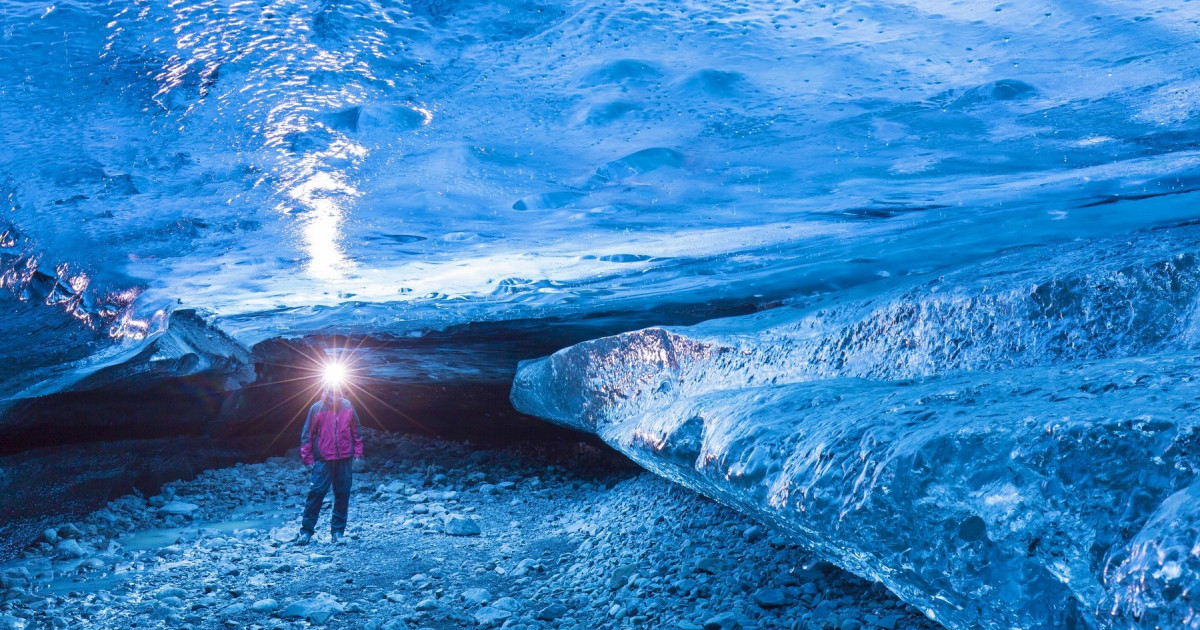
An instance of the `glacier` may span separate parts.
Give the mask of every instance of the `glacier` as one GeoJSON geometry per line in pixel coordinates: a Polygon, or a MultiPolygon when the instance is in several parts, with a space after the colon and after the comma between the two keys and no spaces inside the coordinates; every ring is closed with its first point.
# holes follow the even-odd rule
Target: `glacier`
{"type": "Polygon", "coordinates": [[[840,565],[882,583],[944,625],[955,628],[1197,628],[1196,499],[1200,470],[1196,338],[1200,315],[1200,230],[1185,227],[1136,238],[1013,254],[906,287],[842,303],[800,305],[683,328],[652,328],[582,343],[520,366],[512,393],[516,408],[561,424],[595,433],[652,471],[769,521],[840,565]]]}
{"type": "Polygon", "coordinates": [[[287,433],[294,391],[331,346],[354,346],[375,421],[407,427],[434,422],[472,434],[547,427],[516,410],[599,435],[650,469],[771,522],[851,571],[879,580],[950,628],[1199,627],[1188,599],[1195,581],[1191,383],[1200,331],[1197,309],[1200,171],[1199,3],[1050,0],[981,3],[956,0],[733,0],[721,3],[649,0],[0,0],[0,436],[0,469],[15,470],[35,448],[34,470],[53,470],[53,449],[66,443],[109,463],[123,440],[154,439],[146,453],[199,433],[219,443],[228,432],[287,433]],[[161,405],[133,405],[167,392],[161,405]]]}
{"type": "Polygon", "coordinates": [[[1128,232],[1192,218],[1197,169],[1192,32],[1198,12],[1190,1],[1153,7],[1042,1],[1018,5],[904,1],[857,4],[746,0],[729,3],[416,1],[119,3],[6,0],[0,13],[0,199],[0,280],[6,340],[0,394],[7,402],[77,388],[93,372],[135,356],[166,330],[172,310],[191,309],[243,345],[318,332],[413,335],[476,322],[636,314],[664,304],[686,308],[730,301],[766,307],[799,296],[842,290],[884,278],[936,273],[1011,249],[1128,232]]]}

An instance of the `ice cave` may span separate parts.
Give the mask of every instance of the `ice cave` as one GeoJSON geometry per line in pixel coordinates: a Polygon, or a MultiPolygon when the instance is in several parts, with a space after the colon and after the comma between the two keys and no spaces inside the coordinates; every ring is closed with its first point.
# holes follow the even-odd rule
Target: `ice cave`
{"type": "Polygon", "coordinates": [[[1200,2],[1088,0],[0,0],[0,629],[671,630],[1200,630],[1200,2]]]}

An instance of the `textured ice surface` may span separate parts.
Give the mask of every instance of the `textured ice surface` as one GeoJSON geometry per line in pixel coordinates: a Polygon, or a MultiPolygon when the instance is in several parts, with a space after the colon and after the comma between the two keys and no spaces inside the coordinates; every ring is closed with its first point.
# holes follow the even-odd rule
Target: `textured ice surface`
{"type": "Polygon", "coordinates": [[[64,2],[4,0],[0,16],[0,408],[18,399],[120,379],[202,372],[244,376],[245,346],[313,331],[395,338],[484,321],[641,321],[658,310],[733,302],[785,308],[685,331],[652,330],[593,342],[526,368],[515,392],[520,405],[543,416],[596,429],[649,465],[788,526],[846,566],[880,578],[951,625],[1189,625],[1193,576],[1189,379],[1200,328],[1196,307],[1196,203],[1200,180],[1197,32],[1200,2],[867,0],[863,2],[584,0],[455,0],[405,1],[175,0],[64,2]]]}
{"type": "MultiPolygon", "coordinates": [[[[701,304],[722,299],[779,300],[944,271],[1007,249],[1116,234],[1193,217],[1197,184],[1195,27],[1200,8],[1193,2],[1124,3],[810,2],[498,1],[320,2],[202,0],[57,3],[7,0],[0,14],[0,325],[2,366],[38,391],[54,390],[100,366],[135,355],[161,331],[172,308],[196,308],[242,344],[316,330],[401,334],[472,321],[637,311],[665,302],[701,304]]],[[[5,386],[0,398],[28,389],[5,386]]]]}
{"type": "Polygon", "coordinates": [[[772,521],[849,570],[881,581],[934,618],[953,628],[1200,628],[1193,593],[1200,585],[1196,554],[1200,512],[1195,507],[1200,438],[1196,308],[1200,290],[1200,231],[1184,228],[1137,236],[1012,254],[937,278],[839,303],[786,307],[752,316],[706,322],[690,328],[651,329],[590,341],[520,366],[512,398],[518,409],[597,434],[654,471],[772,521]]]}

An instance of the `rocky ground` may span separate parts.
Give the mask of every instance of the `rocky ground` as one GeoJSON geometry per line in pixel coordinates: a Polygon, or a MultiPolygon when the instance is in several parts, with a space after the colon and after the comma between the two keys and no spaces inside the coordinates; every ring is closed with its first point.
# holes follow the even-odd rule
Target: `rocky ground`
{"type": "Polygon", "coordinates": [[[367,436],[367,456],[356,478],[348,536],[336,545],[329,540],[326,505],[315,542],[305,547],[294,544],[308,476],[296,457],[205,472],[194,480],[169,484],[155,497],[126,496],[82,520],[47,530],[23,556],[0,567],[0,628],[202,628],[297,629],[324,625],[375,630],[472,628],[549,629],[602,628],[916,630],[938,626],[882,589],[825,564],[738,513],[624,464],[610,452],[580,444],[568,448],[525,445],[491,450],[415,436],[373,433],[367,436]]]}

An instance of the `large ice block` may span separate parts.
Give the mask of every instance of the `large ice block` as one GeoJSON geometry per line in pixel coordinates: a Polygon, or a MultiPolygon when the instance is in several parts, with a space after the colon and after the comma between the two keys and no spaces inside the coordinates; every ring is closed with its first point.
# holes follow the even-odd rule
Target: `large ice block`
{"type": "Polygon", "coordinates": [[[1198,274],[1191,240],[1175,237],[1084,245],[1035,254],[1020,254],[883,295],[821,308],[798,306],[684,328],[653,328],[583,343],[521,365],[511,398],[519,410],[597,434],[652,471],[755,515],[855,573],[878,580],[949,628],[1200,628],[1191,594],[1200,585],[1194,484],[1200,464],[1199,359],[1193,351],[1198,274]]]}

